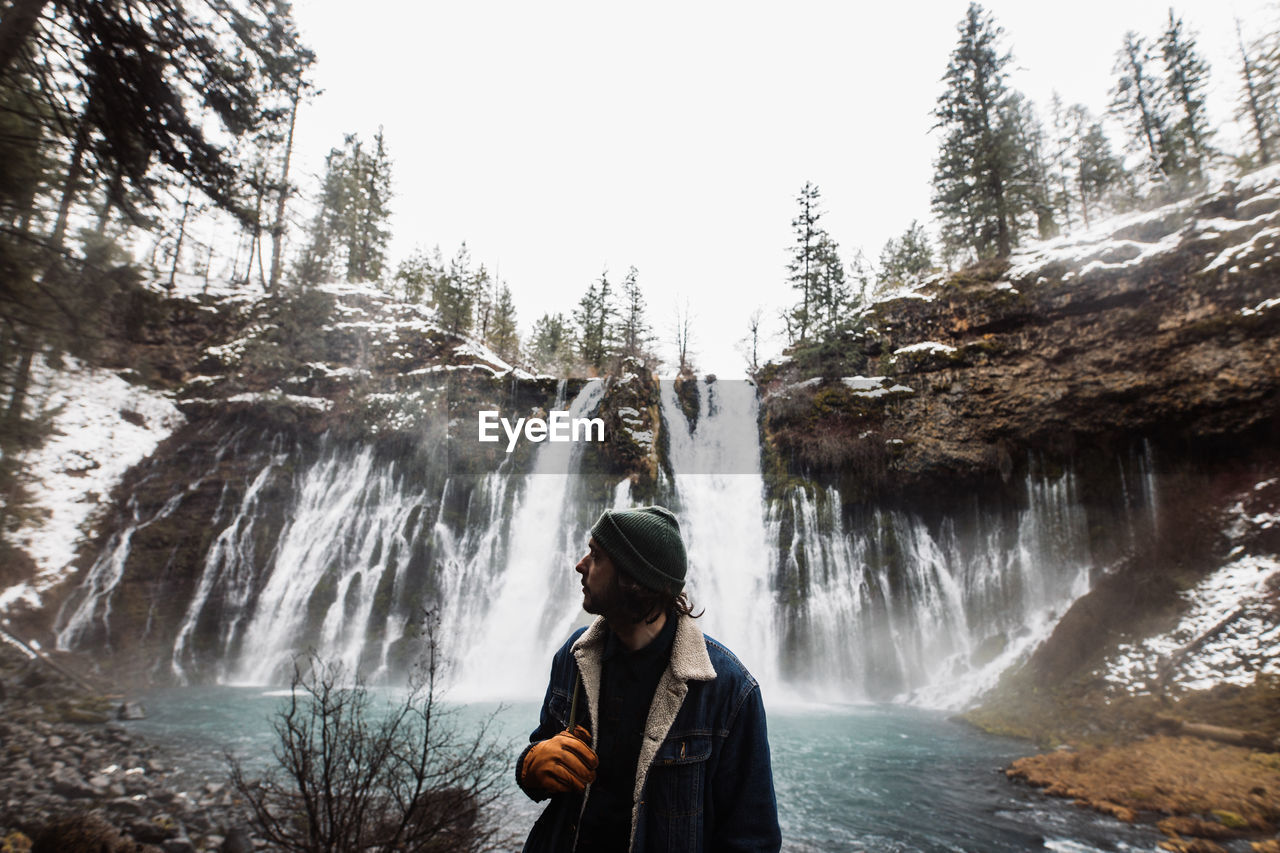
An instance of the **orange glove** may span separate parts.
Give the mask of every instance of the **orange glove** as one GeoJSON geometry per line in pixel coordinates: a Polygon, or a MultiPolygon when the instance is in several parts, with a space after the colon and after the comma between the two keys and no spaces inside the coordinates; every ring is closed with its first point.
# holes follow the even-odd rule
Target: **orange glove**
{"type": "Polygon", "coordinates": [[[522,787],[537,789],[550,793],[581,792],[595,779],[595,769],[598,765],[597,755],[589,745],[590,733],[581,726],[576,726],[572,732],[566,730],[546,740],[535,743],[526,752],[522,762],[520,783],[522,787]]]}

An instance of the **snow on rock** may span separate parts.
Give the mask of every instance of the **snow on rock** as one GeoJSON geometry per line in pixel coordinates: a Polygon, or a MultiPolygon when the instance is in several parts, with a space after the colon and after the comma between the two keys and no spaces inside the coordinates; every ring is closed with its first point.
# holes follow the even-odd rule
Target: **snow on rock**
{"type": "Polygon", "coordinates": [[[1229,237],[1234,241],[1210,260],[1203,272],[1226,268],[1230,272],[1271,260],[1280,232],[1280,168],[1271,166],[1238,179],[1220,179],[1207,196],[1178,201],[1153,210],[1118,215],[1096,222],[1088,229],[1033,243],[1013,253],[1007,277],[1011,282],[1037,282],[1047,267],[1061,267],[1060,277],[1065,281],[1101,272],[1121,271],[1135,268],[1159,256],[1199,242],[1229,237]],[[1234,217],[1218,215],[1195,218],[1197,209],[1215,210],[1235,198],[1234,217]]]}
{"type": "Polygon", "coordinates": [[[14,543],[25,550],[37,564],[37,578],[0,593],[0,612],[20,600],[38,607],[39,593],[56,583],[70,564],[81,541],[92,533],[87,526],[95,510],[108,505],[111,491],[129,468],[146,458],[162,440],[186,421],[166,395],[128,383],[114,372],[85,366],[67,357],[61,370],[38,361],[33,367],[31,406],[51,417],[52,433],[43,446],[25,455],[19,480],[32,497],[27,517],[14,536],[14,543]]]}
{"type": "MultiPolygon", "coordinates": [[[[1102,674],[1108,682],[1135,695],[1152,692],[1160,679],[1190,689],[1206,689],[1221,683],[1244,685],[1252,683],[1257,673],[1280,674],[1280,614],[1276,600],[1280,585],[1280,556],[1272,554],[1248,554],[1244,545],[1237,544],[1228,557],[1232,560],[1183,594],[1186,605],[1175,628],[1135,644],[1121,644],[1116,655],[1103,666],[1102,674]]],[[[1268,509],[1246,509],[1247,497],[1228,509],[1227,538],[1242,544],[1252,535],[1280,524],[1280,514],[1268,509]]],[[[1275,478],[1256,484],[1255,493],[1275,485],[1275,478]]]]}
{"type": "Polygon", "coordinates": [[[956,347],[939,342],[927,341],[906,346],[900,347],[893,352],[893,356],[921,352],[927,352],[933,354],[951,354],[956,352],[956,347]]]}
{"type": "Polygon", "coordinates": [[[889,387],[885,387],[885,383],[891,381],[887,376],[865,377],[860,375],[852,377],[842,377],[841,382],[852,390],[856,396],[873,398],[882,397],[891,394],[907,394],[914,393],[913,388],[899,384],[895,384],[889,387]]]}
{"type": "Polygon", "coordinates": [[[246,392],[234,395],[228,398],[227,402],[268,403],[281,404],[296,408],[312,409],[318,411],[327,411],[333,407],[333,401],[326,398],[286,394],[276,391],[270,392],[246,392]]]}
{"type": "Polygon", "coordinates": [[[1171,682],[1190,689],[1206,689],[1220,683],[1250,684],[1258,672],[1280,674],[1280,626],[1269,598],[1273,584],[1280,579],[1280,558],[1247,556],[1226,565],[1184,594],[1189,606],[1176,627],[1169,632],[1118,648],[1118,655],[1106,664],[1105,678],[1135,694],[1150,693],[1163,668],[1169,668],[1171,682]]]}

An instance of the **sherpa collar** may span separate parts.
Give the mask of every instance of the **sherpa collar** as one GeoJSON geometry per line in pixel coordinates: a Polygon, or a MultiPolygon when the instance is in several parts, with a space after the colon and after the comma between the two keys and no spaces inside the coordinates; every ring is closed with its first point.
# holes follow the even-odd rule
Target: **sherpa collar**
{"type": "MultiPolygon", "coordinates": [[[[672,642],[671,659],[654,692],[638,756],[631,825],[631,840],[634,841],[638,820],[639,805],[649,769],[679,710],[688,691],[688,681],[714,681],[716,674],[707,651],[705,638],[695,621],[687,615],[678,617],[675,635],[672,642]]],[[[603,617],[598,617],[571,648],[578,665],[587,697],[587,707],[593,735],[596,730],[600,696],[604,645],[609,629],[603,617]]],[[[583,808],[591,790],[588,785],[583,801],[583,808]]]]}

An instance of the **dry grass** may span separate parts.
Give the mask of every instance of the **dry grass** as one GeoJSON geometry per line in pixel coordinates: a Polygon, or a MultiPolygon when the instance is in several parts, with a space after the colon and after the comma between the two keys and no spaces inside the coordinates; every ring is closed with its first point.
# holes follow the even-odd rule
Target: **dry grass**
{"type": "Polygon", "coordinates": [[[1017,759],[1005,773],[1044,790],[1051,795],[1071,797],[1080,804],[1131,822],[1146,813],[1174,817],[1160,822],[1161,829],[1174,838],[1180,835],[1208,838],[1274,833],[1280,820],[1280,759],[1278,755],[1184,737],[1159,736],[1120,745],[1086,747],[1017,759]]]}

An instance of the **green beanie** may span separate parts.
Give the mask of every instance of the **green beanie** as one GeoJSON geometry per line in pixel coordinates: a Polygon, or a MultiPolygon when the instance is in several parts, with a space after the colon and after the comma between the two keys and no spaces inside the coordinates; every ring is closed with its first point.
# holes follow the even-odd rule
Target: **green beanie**
{"type": "Polygon", "coordinates": [[[660,505],[623,511],[605,510],[591,529],[591,535],[610,557],[614,564],[643,586],[653,590],[678,595],[683,588],[687,571],[687,558],[678,523],[673,513],[660,505]]]}

